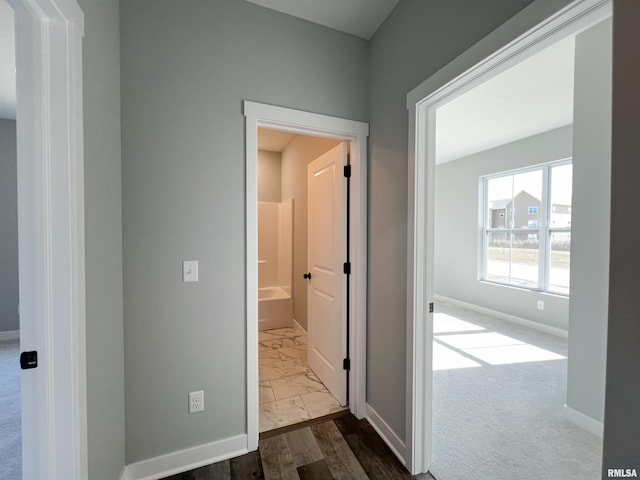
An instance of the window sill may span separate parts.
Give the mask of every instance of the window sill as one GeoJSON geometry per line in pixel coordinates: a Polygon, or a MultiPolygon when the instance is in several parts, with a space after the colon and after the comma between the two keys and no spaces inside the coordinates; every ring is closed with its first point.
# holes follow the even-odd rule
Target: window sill
{"type": "Polygon", "coordinates": [[[480,279],[479,282],[488,285],[497,286],[524,292],[532,292],[547,296],[560,298],[563,299],[569,299],[571,295],[556,292],[552,292],[534,288],[530,288],[512,285],[496,282],[484,279],[480,279]]]}

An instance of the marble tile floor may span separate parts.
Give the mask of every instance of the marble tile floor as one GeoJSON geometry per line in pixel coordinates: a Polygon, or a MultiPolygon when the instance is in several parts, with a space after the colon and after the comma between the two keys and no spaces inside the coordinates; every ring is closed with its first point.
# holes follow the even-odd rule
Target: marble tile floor
{"type": "Polygon", "coordinates": [[[347,408],[340,405],[309,367],[307,363],[307,340],[305,332],[297,327],[267,330],[259,332],[259,401],[260,433],[341,411],[347,408]]]}

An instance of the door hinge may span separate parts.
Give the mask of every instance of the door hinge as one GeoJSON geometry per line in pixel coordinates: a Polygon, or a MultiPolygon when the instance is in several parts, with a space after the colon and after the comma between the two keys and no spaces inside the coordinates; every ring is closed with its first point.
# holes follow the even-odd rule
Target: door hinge
{"type": "Polygon", "coordinates": [[[38,364],[37,351],[31,351],[27,352],[22,352],[20,356],[20,365],[22,370],[37,368],[38,364]]]}
{"type": "Polygon", "coordinates": [[[429,304],[428,309],[429,313],[433,313],[434,311],[434,303],[432,302],[430,303],[429,304]]]}
{"type": "Polygon", "coordinates": [[[351,177],[351,165],[345,165],[344,168],[344,177],[349,178],[351,177]]]}
{"type": "Polygon", "coordinates": [[[343,358],[343,369],[349,371],[350,369],[350,360],[349,358],[345,358],[344,360],[343,358]]]}
{"type": "Polygon", "coordinates": [[[348,275],[351,274],[351,263],[349,262],[345,262],[343,265],[343,270],[344,274],[348,275]]]}

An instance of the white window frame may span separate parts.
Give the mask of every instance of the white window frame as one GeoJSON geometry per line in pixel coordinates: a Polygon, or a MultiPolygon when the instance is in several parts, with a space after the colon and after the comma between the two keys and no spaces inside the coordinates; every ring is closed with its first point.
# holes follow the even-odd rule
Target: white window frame
{"type": "Polygon", "coordinates": [[[481,200],[479,220],[479,262],[480,268],[479,277],[480,281],[498,285],[521,288],[528,290],[537,291],[563,296],[569,296],[569,294],[549,289],[549,282],[551,263],[551,235],[555,233],[571,233],[571,227],[550,227],[550,220],[552,211],[551,194],[552,168],[572,164],[572,157],[560,160],[523,168],[488,175],[481,177],[481,200]],[[491,219],[489,212],[488,185],[489,181],[496,179],[535,171],[542,171],[542,191],[541,205],[538,211],[540,216],[537,228],[515,228],[505,224],[505,228],[493,228],[489,227],[491,219]],[[538,277],[538,284],[537,288],[489,279],[487,278],[488,240],[488,234],[493,232],[512,234],[523,233],[530,234],[537,233],[539,242],[538,277]]]}

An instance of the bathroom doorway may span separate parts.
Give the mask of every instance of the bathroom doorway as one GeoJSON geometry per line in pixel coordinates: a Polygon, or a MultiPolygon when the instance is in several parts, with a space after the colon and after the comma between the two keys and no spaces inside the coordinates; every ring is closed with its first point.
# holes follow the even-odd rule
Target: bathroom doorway
{"type": "Polygon", "coordinates": [[[342,361],[347,357],[346,330],[346,276],[342,268],[346,257],[346,180],[342,170],[348,162],[349,143],[336,139],[297,134],[265,128],[258,128],[258,260],[259,428],[261,433],[347,411],[347,374],[342,361]]]}
{"type": "MultiPolygon", "coordinates": [[[[344,234],[349,239],[346,262],[350,265],[349,273],[344,273],[346,283],[343,315],[349,318],[345,330],[346,357],[343,361],[349,411],[358,418],[370,418],[368,407],[366,403],[366,365],[367,245],[367,138],[370,130],[367,123],[254,102],[244,100],[243,105],[243,114],[245,118],[246,204],[246,275],[247,373],[246,377],[247,399],[247,451],[257,450],[260,433],[259,375],[258,282],[258,132],[260,127],[291,134],[323,138],[348,143],[350,151],[350,202],[344,208],[350,220],[344,234]]],[[[298,282],[307,280],[292,273],[292,288],[298,282]]],[[[295,334],[298,342],[304,342],[304,336],[295,334]]],[[[294,198],[294,212],[300,207],[294,198]]],[[[294,292],[292,303],[297,300],[294,292]]]]}

